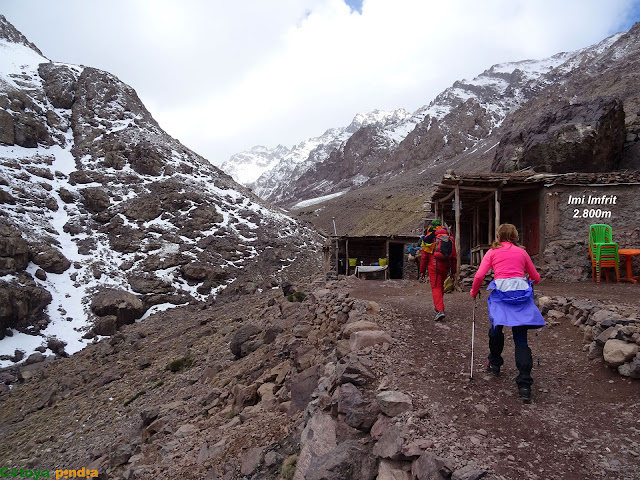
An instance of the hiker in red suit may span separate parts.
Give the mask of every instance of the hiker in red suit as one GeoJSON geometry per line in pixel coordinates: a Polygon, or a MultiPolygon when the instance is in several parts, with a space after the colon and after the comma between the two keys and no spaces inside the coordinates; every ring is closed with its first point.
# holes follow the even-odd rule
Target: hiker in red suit
{"type": "Polygon", "coordinates": [[[432,231],[423,237],[423,242],[429,244],[433,244],[433,249],[431,253],[427,253],[423,248],[421,257],[420,272],[422,278],[427,270],[431,286],[433,301],[436,313],[434,320],[439,321],[444,320],[445,316],[444,297],[444,282],[448,275],[456,273],[457,263],[457,254],[454,242],[446,227],[442,226],[441,221],[436,219],[431,222],[430,229],[432,231]]]}

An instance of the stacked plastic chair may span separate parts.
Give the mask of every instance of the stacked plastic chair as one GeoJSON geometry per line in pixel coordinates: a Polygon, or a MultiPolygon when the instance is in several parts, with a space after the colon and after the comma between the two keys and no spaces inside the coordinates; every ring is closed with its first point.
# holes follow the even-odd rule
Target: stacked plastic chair
{"type": "MultiPolygon", "coordinates": [[[[614,267],[616,274],[616,281],[619,282],[619,248],[617,243],[612,240],[612,229],[609,225],[603,224],[595,224],[590,226],[589,239],[589,250],[592,266],[592,279],[599,284],[601,277],[601,272],[602,268],[614,267]]],[[[609,274],[606,270],[605,275],[607,280],[609,280],[609,274]]]]}

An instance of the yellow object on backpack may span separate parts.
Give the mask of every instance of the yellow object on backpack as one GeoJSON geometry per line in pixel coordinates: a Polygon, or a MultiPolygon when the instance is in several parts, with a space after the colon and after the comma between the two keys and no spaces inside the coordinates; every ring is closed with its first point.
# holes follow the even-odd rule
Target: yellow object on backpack
{"type": "Polygon", "coordinates": [[[429,226],[425,233],[426,234],[421,237],[421,250],[428,254],[432,254],[434,252],[435,246],[435,240],[431,243],[426,243],[424,239],[430,234],[434,233],[436,229],[441,227],[437,227],[429,226]]]}
{"type": "Polygon", "coordinates": [[[429,254],[433,253],[435,246],[435,242],[431,243],[425,243],[423,240],[421,243],[421,249],[425,252],[429,254]]]}
{"type": "Polygon", "coordinates": [[[444,282],[444,293],[451,293],[454,289],[454,281],[450,274],[448,275],[444,282]]]}

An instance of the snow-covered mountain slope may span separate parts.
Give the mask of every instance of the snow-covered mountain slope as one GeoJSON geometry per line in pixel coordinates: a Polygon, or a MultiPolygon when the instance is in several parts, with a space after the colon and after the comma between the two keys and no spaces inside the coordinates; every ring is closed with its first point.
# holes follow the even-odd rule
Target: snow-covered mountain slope
{"type": "Polygon", "coordinates": [[[98,335],[113,334],[118,326],[158,310],[196,301],[211,302],[222,293],[247,292],[276,286],[280,277],[293,276],[320,262],[317,234],[275,208],[265,204],[218,169],[165,133],[150,115],[133,90],[109,73],[90,68],[49,61],[0,15],[0,307],[0,365],[19,359],[16,348],[29,355],[35,349],[63,352],[55,338],[65,343],[66,354],[76,352],[98,335]]]}
{"type": "MultiPolygon", "coordinates": [[[[306,149],[291,162],[286,156],[279,160],[273,155],[268,166],[252,186],[257,194],[278,204],[291,205],[313,198],[343,192],[363,186],[379,183],[421,165],[426,168],[481,147],[491,147],[483,143],[502,123],[505,118],[550,85],[559,82],[572,71],[586,64],[611,47],[623,34],[612,36],[595,45],[578,51],[561,53],[542,60],[526,60],[495,65],[472,79],[457,81],[426,105],[416,110],[413,114],[397,116],[385,125],[374,122],[363,123],[357,136],[351,128],[348,136],[339,137],[331,136],[328,143],[326,135],[308,141],[321,155],[307,155],[306,149]]],[[[222,167],[233,172],[233,158],[222,167]]],[[[242,168],[252,169],[246,162],[242,168]]],[[[259,160],[244,158],[249,162],[259,160]]]]}

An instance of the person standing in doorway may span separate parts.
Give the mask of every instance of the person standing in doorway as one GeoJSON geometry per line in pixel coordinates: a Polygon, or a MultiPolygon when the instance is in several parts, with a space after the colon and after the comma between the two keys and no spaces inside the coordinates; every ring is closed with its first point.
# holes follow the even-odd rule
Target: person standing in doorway
{"type": "Polygon", "coordinates": [[[518,388],[519,396],[525,401],[530,401],[532,382],[531,372],[533,365],[532,354],[527,342],[527,330],[544,326],[545,322],[539,310],[535,304],[532,285],[538,283],[541,278],[524,248],[518,245],[519,236],[516,227],[511,224],[501,224],[497,231],[497,239],[484,257],[475,275],[470,294],[475,300],[485,276],[493,268],[494,279],[487,288],[490,293],[487,300],[491,327],[489,331],[489,354],[486,367],[493,375],[498,376],[503,363],[502,352],[504,345],[503,326],[511,327],[515,346],[515,360],[519,373],[515,380],[518,388]],[[530,279],[525,278],[525,272],[530,279]]]}
{"type": "Polygon", "coordinates": [[[450,274],[455,274],[457,266],[457,254],[454,242],[447,228],[443,226],[440,220],[437,219],[432,221],[426,232],[422,239],[422,246],[420,270],[421,279],[425,277],[425,272],[428,272],[435,311],[434,321],[443,321],[445,318],[444,293],[444,284],[446,277],[450,274]]]}

